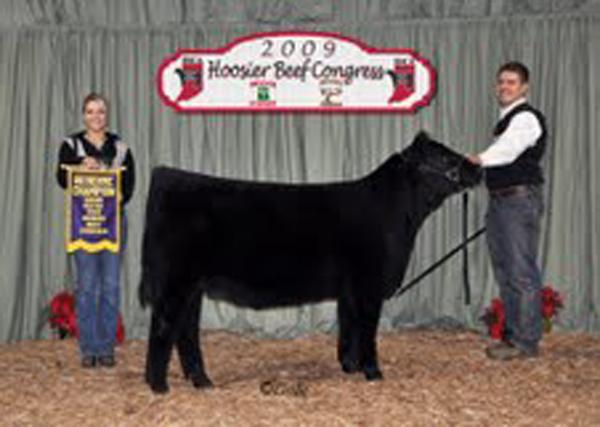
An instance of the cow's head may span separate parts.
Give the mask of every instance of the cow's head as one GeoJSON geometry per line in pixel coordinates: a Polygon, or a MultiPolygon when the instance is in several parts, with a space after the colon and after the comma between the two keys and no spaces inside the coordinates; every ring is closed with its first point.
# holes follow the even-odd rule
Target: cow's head
{"type": "Polygon", "coordinates": [[[412,172],[419,186],[419,191],[423,193],[430,207],[437,207],[447,196],[478,184],[482,176],[481,168],[472,164],[462,155],[457,153],[440,143],[431,139],[425,132],[420,132],[415,138],[412,143],[403,154],[412,166],[412,172]]]}

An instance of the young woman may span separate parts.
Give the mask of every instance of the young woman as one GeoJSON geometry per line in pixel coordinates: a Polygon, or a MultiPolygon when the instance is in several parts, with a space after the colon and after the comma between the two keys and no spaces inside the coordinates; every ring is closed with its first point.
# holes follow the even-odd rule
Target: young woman
{"type": "Polygon", "coordinates": [[[98,366],[111,367],[115,365],[114,348],[115,344],[120,301],[120,268],[126,233],[126,220],[124,207],[130,199],[133,193],[135,178],[134,160],[131,151],[116,134],[108,131],[108,101],[103,95],[92,93],[85,97],[83,104],[83,121],[85,129],[65,138],[60,146],[57,174],[58,184],[65,189],[67,184],[67,173],[61,165],[75,165],[92,170],[99,169],[124,168],[122,175],[121,234],[122,238],[120,252],[116,254],[106,249],[92,254],[79,249],[74,252],[76,271],[76,307],[82,367],[88,368],[98,366]]]}

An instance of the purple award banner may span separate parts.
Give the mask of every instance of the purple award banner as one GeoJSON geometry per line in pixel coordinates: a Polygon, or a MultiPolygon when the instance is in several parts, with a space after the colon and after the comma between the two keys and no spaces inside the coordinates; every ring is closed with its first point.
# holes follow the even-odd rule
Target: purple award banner
{"type": "Polygon", "coordinates": [[[120,244],[120,170],[84,170],[73,168],[68,168],[68,182],[66,216],[66,248],[69,253],[80,249],[92,253],[104,250],[119,252],[120,244]]]}

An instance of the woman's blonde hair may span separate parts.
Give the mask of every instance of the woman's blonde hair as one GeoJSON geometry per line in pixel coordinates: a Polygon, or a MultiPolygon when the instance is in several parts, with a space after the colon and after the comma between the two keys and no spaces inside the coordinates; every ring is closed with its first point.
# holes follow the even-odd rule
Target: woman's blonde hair
{"type": "Polygon", "coordinates": [[[90,102],[97,101],[102,101],[105,105],[108,110],[109,104],[107,98],[101,94],[95,92],[91,92],[84,98],[82,106],[82,112],[85,113],[85,110],[87,106],[90,102]]]}

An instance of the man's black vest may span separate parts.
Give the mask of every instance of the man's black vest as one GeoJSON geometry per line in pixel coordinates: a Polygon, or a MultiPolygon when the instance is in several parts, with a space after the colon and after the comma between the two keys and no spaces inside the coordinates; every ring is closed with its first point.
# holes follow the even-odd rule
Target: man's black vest
{"type": "Polygon", "coordinates": [[[533,113],[539,121],[542,131],[542,133],[533,146],[529,147],[513,162],[509,164],[495,167],[486,168],[486,185],[489,190],[493,190],[523,184],[540,184],[544,182],[540,162],[545,150],[547,135],[547,131],[545,121],[543,114],[526,103],[523,103],[514,108],[496,124],[493,134],[496,138],[504,132],[505,132],[514,116],[522,112],[527,111],[533,113]]]}

